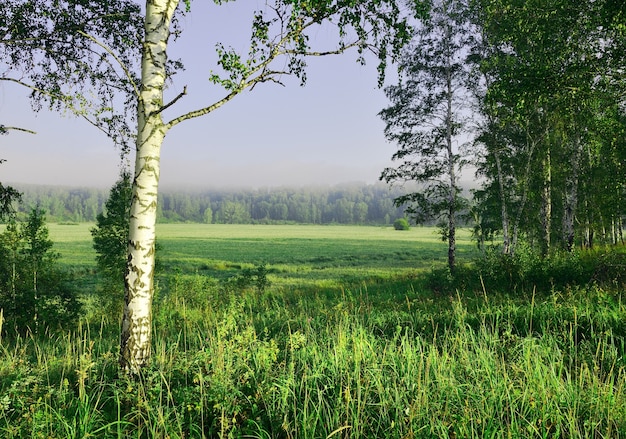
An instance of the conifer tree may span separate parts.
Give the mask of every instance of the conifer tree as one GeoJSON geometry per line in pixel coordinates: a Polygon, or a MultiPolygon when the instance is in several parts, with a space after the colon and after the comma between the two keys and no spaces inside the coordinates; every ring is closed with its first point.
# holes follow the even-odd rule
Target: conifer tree
{"type": "Polygon", "coordinates": [[[113,318],[121,316],[124,294],[124,280],[128,243],[128,232],[130,217],[130,209],[132,189],[132,183],[130,173],[124,170],[115,184],[111,187],[104,211],[97,215],[95,227],[90,230],[93,241],[93,247],[97,254],[96,258],[99,270],[104,279],[103,285],[98,293],[103,308],[108,315],[113,318]]]}

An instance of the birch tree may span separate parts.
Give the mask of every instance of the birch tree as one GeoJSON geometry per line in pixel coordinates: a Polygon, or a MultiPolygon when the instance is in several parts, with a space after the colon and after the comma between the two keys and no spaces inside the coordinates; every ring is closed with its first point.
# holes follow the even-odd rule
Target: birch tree
{"type": "Polygon", "coordinates": [[[140,79],[133,84],[137,106],[137,128],[127,268],[126,272],[125,304],[122,325],[120,362],[122,370],[135,375],[148,363],[150,356],[151,324],[155,246],[155,230],[161,147],[168,132],[184,121],[207,115],[224,105],[243,92],[263,83],[281,83],[281,78],[287,75],[294,75],[305,82],[306,57],[343,53],[350,48],[356,48],[362,61],[365,51],[372,50],[379,60],[378,69],[382,77],[388,56],[396,55],[408,37],[408,27],[396,2],[391,0],[356,1],[352,0],[278,0],[266,3],[265,8],[254,13],[248,54],[241,54],[220,44],[217,47],[219,73],[213,72],[209,76],[212,82],[223,87],[225,92],[222,98],[191,111],[166,119],[163,111],[170,112],[187,93],[186,86],[180,94],[166,98],[165,89],[172,72],[168,67],[168,46],[176,21],[177,14],[189,12],[189,1],[182,3],[178,0],[147,0],[145,7],[144,34],[142,47],[140,79]],[[323,24],[337,27],[340,39],[335,47],[314,48],[310,35],[323,24]]]}
{"type": "Polygon", "coordinates": [[[531,242],[540,243],[542,256],[548,255],[554,243],[559,243],[564,250],[573,250],[578,215],[587,216],[581,209],[581,178],[590,171],[584,167],[592,161],[582,159],[594,155],[590,149],[595,138],[594,115],[600,102],[609,107],[619,98],[611,84],[615,83],[620,69],[615,63],[615,47],[620,47],[616,30],[602,24],[603,11],[611,2],[582,1],[575,3],[564,0],[480,0],[476,2],[479,20],[489,46],[489,54],[481,64],[489,81],[482,109],[488,122],[481,138],[487,152],[479,169],[490,181],[499,180],[505,253],[513,253],[519,239],[523,236],[531,242]]]}
{"type": "MultiPolygon", "coordinates": [[[[167,133],[181,122],[210,114],[243,92],[263,83],[279,83],[284,76],[293,75],[306,82],[306,57],[338,54],[354,48],[359,61],[364,62],[369,50],[378,60],[379,80],[381,84],[387,60],[397,55],[408,38],[408,27],[399,5],[393,0],[270,0],[252,16],[249,51],[242,54],[222,45],[217,46],[218,61],[214,71],[206,72],[212,82],[224,89],[223,97],[198,108],[166,119],[165,112],[172,114],[176,104],[187,95],[187,87],[177,96],[166,96],[166,87],[181,64],[168,56],[169,39],[182,31],[179,18],[191,9],[190,0],[147,0],[143,9],[133,2],[122,0],[61,0],[50,2],[35,0],[6,0],[0,4],[0,61],[5,67],[0,75],[1,81],[30,89],[34,110],[45,104],[54,109],[69,110],[105,132],[125,149],[132,138],[135,145],[135,157],[125,289],[125,307],[122,328],[120,363],[122,370],[135,374],[149,362],[150,350],[156,218],[161,145],[167,133]],[[331,47],[314,47],[312,36],[322,26],[334,26],[338,33],[338,42],[331,47]]],[[[2,124],[1,132],[8,132],[8,124],[2,124]]],[[[217,5],[227,1],[213,0],[217,5]]]]}
{"type": "Polygon", "coordinates": [[[472,43],[473,30],[468,14],[468,6],[465,1],[451,0],[434,0],[430,3],[430,16],[418,28],[411,44],[406,50],[399,66],[402,78],[398,85],[387,87],[385,92],[393,104],[379,113],[386,124],[385,133],[388,140],[398,144],[399,149],[391,158],[400,162],[399,166],[386,168],[380,178],[388,182],[403,182],[412,181],[423,185],[423,189],[400,197],[395,200],[398,205],[410,203],[408,210],[419,220],[435,217],[443,219],[442,238],[448,242],[448,266],[452,272],[455,267],[456,239],[456,219],[461,206],[459,194],[458,176],[463,165],[462,154],[464,139],[469,133],[466,113],[470,106],[469,84],[471,76],[466,57],[472,43]]]}

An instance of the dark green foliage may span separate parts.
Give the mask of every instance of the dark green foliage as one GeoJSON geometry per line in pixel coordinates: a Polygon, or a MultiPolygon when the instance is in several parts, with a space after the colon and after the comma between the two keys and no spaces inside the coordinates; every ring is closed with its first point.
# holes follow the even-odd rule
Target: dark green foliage
{"type": "Polygon", "coordinates": [[[48,230],[45,224],[45,212],[38,207],[32,209],[27,222],[21,226],[21,234],[25,244],[24,252],[30,264],[30,269],[33,275],[33,290],[37,291],[37,277],[40,267],[46,262],[50,262],[56,258],[56,254],[51,252],[53,243],[49,238],[48,230]]]}
{"type": "Polygon", "coordinates": [[[559,252],[544,258],[531,248],[520,246],[514,255],[502,254],[499,249],[493,248],[485,252],[483,256],[477,258],[470,264],[458,267],[453,275],[447,269],[433,269],[427,276],[427,284],[434,293],[456,294],[456,292],[498,293],[529,298],[534,294],[546,295],[552,291],[597,285],[607,288],[624,285],[626,281],[626,255],[623,248],[607,248],[601,251],[559,252]]]}
{"type": "Polygon", "coordinates": [[[111,187],[108,198],[105,204],[105,211],[97,215],[95,227],[90,230],[93,240],[93,247],[97,254],[96,258],[99,270],[104,281],[97,291],[102,307],[107,310],[109,317],[114,318],[121,315],[124,293],[124,280],[128,248],[128,236],[132,191],[130,174],[124,170],[117,182],[111,187]]]}
{"type": "MultiPolygon", "coordinates": [[[[13,207],[13,203],[21,201],[21,193],[12,187],[10,186],[5,186],[0,182],[0,220],[2,220],[14,212],[13,207]]],[[[0,165],[6,161],[4,159],[0,159],[0,165]]],[[[2,127],[0,124],[0,131],[2,127]]],[[[1,130],[0,134],[2,134],[1,130]]]]}
{"type": "Polygon", "coordinates": [[[271,284],[267,277],[269,272],[267,268],[266,264],[259,264],[253,269],[245,268],[237,275],[226,280],[225,284],[226,288],[230,290],[233,289],[240,292],[253,286],[258,293],[263,293],[271,284]]]}
{"type": "Polygon", "coordinates": [[[405,218],[399,218],[394,221],[393,225],[395,230],[405,231],[410,229],[409,221],[405,218]]]}
{"type": "Polygon", "coordinates": [[[105,211],[97,215],[95,227],[90,230],[93,240],[93,247],[97,253],[96,259],[100,270],[105,276],[123,287],[124,272],[126,265],[126,258],[128,247],[128,233],[130,209],[132,193],[131,178],[129,172],[123,172],[119,179],[110,190],[108,199],[105,204],[105,211]]]}
{"type": "Polygon", "coordinates": [[[44,212],[38,208],[33,208],[27,222],[19,224],[11,219],[0,239],[0,309],[4,309],[5,331],[10,332],[26,333],[29,329],[33,331],[54,330],[67,327],[75,323],[81,311],[81,305],[67,275],[58,268],[56,263],[58,256],[52,250],[53,243],[48,237],[44,212]]]}
{"type": "Polygon", "coordinates": [[[5,186],[0,183],[0,220],[5,218],[9,214],[13,213],[13,203],[20,201],[21,197],[21,193],[12,187],[10,186],[5,186]]]}

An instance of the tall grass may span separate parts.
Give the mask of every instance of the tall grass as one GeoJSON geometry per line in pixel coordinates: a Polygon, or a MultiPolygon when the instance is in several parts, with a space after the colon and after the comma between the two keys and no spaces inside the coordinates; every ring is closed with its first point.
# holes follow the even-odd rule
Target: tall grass
{"type": "MultiPolygon", "coordinates": [[[[460,265],[455,277],[442,268],[423,278],[419,270],[432,266],[439,247],[425,229],[406,235],[385,229],[296,226],[289,228],[178,226],[163,235],[165,275],[159,278],[154,310],[153,361],[137,381],[117,375],[118,320],[92,305],[90,319],[70,333],[0,339],[0,438],[556,438],[626,438],[626,313],[616,256],[598,257],[593,263],[566,255],[543,263],[521,259],[489,260],[470,266],[460,265]],[[253,282],[239,282],[256,263],[267,263],[267,276],[273,285],[261,288],[253,282]]],[[[83,232],[60,230],[60,250],[74,257],[68,268],[89,273],[83,232]]]]}
{"type": "Polygon", "coordinates": [[[13,438],[201,438],[205,437],[290,438],[616,438],[626,436],[626,382],[624,350],[626,311],[619,292],[592,287],[552,293],[526,301],[503,296],[435,297],[416,290],[410,281],[375,291],[361,288],[316,294],[280,288],[258,293],[251,289],[226,292],[202,276],[183,277],[161,294],[155,308],[154,359],[139,381],[118,377],[116,323],[93,323],[61,336],[2,340],[0,366],[0,437],[13,438]]]}

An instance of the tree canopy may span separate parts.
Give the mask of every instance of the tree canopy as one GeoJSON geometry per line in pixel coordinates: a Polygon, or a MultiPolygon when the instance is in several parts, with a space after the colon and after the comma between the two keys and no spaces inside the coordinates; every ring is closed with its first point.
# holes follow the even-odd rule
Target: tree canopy
{"type": "Polygon", "coordinates": [[[576,242],[590,247],[594,233],[601,231],[604,235],[610,223],[621,222],[624,179],[614,177],[622,174],[619,165],[622,155],[618,146],[623,140],[623,58],[618,54],[624,43],[624,35],[619,32],[622,8],[611,1],[517,0],[479,0],[474,3],[474,16],[484,38],[482,52],[474,58],[483,75],[480,109],[484,120],[478,138],[477,168],[485,183],[478,195],[482,206],[501,206],[483,211],[484,230],[492,230],[499,220],[501,226],[495,228],[503,233],[505,253],[513,253],[520,239],[533,243],[546,255],[554,248],[571,250],[576,242]],[[605,180],[603,176],[613,175],[612,182],[605,180]]]}

